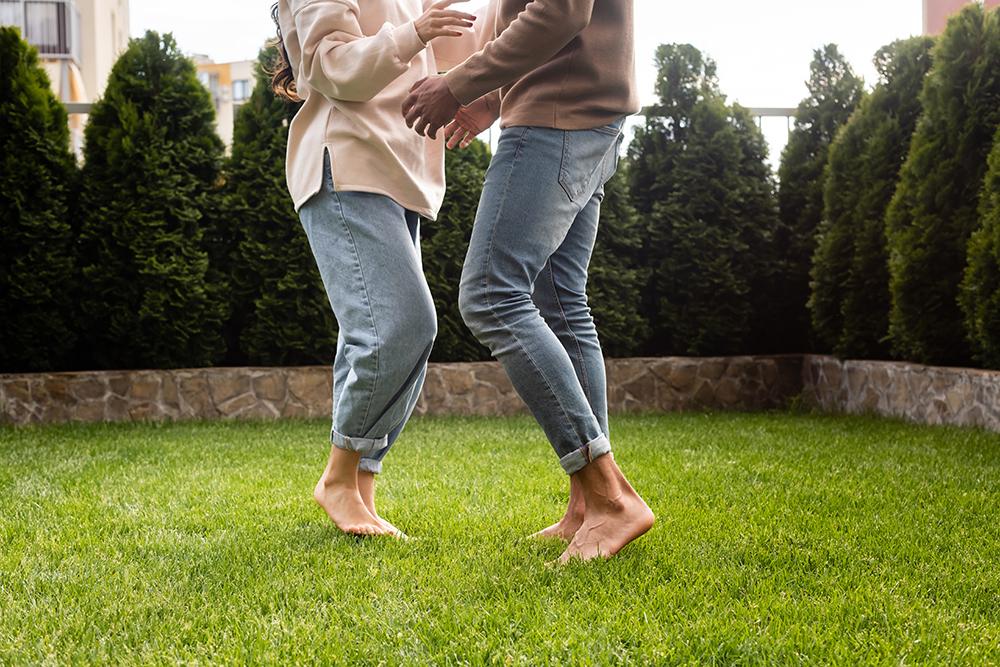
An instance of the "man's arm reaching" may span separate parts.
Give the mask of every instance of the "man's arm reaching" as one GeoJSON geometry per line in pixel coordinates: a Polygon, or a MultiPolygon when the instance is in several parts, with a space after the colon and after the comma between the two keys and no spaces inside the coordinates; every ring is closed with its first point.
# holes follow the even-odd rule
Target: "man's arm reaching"
{"type": "Polygon", "coordinates": [[[547,62],[575,38],[591,21],[595,0],[532,0],[511,24],[494,40],[464,62],[447,73],[445,79],[452,93],[460,103],[467,104],[516,80],[547,62]]]}

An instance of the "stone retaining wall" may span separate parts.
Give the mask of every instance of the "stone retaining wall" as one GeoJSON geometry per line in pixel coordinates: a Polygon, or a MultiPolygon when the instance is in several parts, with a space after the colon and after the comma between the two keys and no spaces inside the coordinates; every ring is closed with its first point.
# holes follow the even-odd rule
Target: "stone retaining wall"
{"type": "MultiPolygon", "coordinates": [[[[17,375],[0,375],[0,423],[16,424],[74,422],[240,418],[321,417],[331,414],[331,370],[327,367],[292,368],[224,368],[157,371],[120,371],[17,375]]],[[[608,367],[610,409],[614,412],[663,411],[695,409],[759,409],[780,407],[801,391],[801,357],[736,357],[695,359],[681,358],[609,360],[608,367]]],[[[498,363],[431,364],[417,414],[448,415],[508,415],[527,411],[498,363]]]]}
{"type": "MultiPolygon", "coordinates": [[[[1000,431],[1000,372],[928,367],[903,363],[834,360],[830,357],[789,355],[758,357],[629,359],[608,361],[609,408],[614,413],[701,410],[755,410],[780,408],[801,397],[806,404],[828,412],[871,413],[899,417],[922,423],[972,425],[1000,431]]],[[[158,371],[119,371],[76,373],[0,375],[0,424],[236,418],[325,417],[331,413],[331,373],[328,367],[226,368],[158,371]]],[[[508,415],[527,411],[497,362],[462,364],[431,364],[417,414],[444,415],[508,415]]]]}
{"type": "Polygon", "coordinates": [[[906,363],[867,361],[843,361],[823,356],[806,356],[803,363],[803,398],[806,403],[824,411],[858,414],[868,413],[901,418],[918,423],[976,426],[1000,432],[1000,372],[958,368],[932,367],[906,363]]]}

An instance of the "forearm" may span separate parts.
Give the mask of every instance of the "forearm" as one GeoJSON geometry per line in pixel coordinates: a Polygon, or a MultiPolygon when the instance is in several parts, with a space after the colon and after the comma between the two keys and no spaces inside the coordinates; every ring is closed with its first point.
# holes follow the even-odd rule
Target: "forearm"
{"type": "Polygon", "coordinates": [[[547,62],[575,38],[590,22],[595,0],[532,0],[518,16],[497,38],[485,45],[483,49],[449,72],[446,77],[450,90],[460,102],[467,104],[490,92],[509,84],[547,62]]]}
{"type": "Polygon", "coordinates": [[[410,61],[425,47],[411,22],[397,27],[386,24],[376,35],[364,36],[358,24],[356,3],[333,0],[313,2],[306,5],[295,15],[296,27],[302,39],[303,53],[300,75],[313,90],[330,98],[348,101],[369,101],[394,80],[408,70],[410,61]]]}

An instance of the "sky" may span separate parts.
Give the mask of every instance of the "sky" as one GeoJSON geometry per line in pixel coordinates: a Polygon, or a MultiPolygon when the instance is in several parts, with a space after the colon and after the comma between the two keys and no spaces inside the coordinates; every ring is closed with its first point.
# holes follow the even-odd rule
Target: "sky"
{"type": "MultiPolygon", "coordinates": [[[[655,72],[652,61],[657,44],[673,42],[689,42],[717,61],[721,89],[732,100],[750,107],[794,107],[806,93],[805,83],[813,50],[827,42],[836,42],[857,72],[872,86],[877,78],[871,59],[878,48],[894,40],[921,33],[922,0],[635,0],[637,71],[644,104],[652,101],[655,72]]],[[[134,37],[148,29],[174,33],[180,47],[186,52],[204,54],[219,62],[253,59],[264,41],[275,34],[269,15],[271,0],[130,0],[131,30],[134,37]]],[[[774,152],[779,150],[787,132],[784,119],[764,120],[763,128],[774,152]]],[[[484,0],[470,0],[465,6],[470,8],[484,4],[484,0]]]]}

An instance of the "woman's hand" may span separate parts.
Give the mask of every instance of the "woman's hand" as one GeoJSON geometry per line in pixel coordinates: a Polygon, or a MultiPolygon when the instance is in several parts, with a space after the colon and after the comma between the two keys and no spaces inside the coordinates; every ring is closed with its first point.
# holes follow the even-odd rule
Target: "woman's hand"
{"type": "Polygon", "coordinates": [[[468,106],[460,108],[455,118],[445,129],[445,137],[447,148],[452,149],[457,147],[463,149],[467,148],[477,136],[490,128],[499,116],[491,107],[485,95],[468,106]]]}
{"type": "Polygon", "coordinates": [[[463,34],[455,28],[471,28],[477,16],[468,13],[447,9],[450,5],[466,0],[441,0],[434,4],[422,15],[413,22],[419,37],[424,44],[428,44],[434,39],[441,37],[459,37],[463,34]]]}

